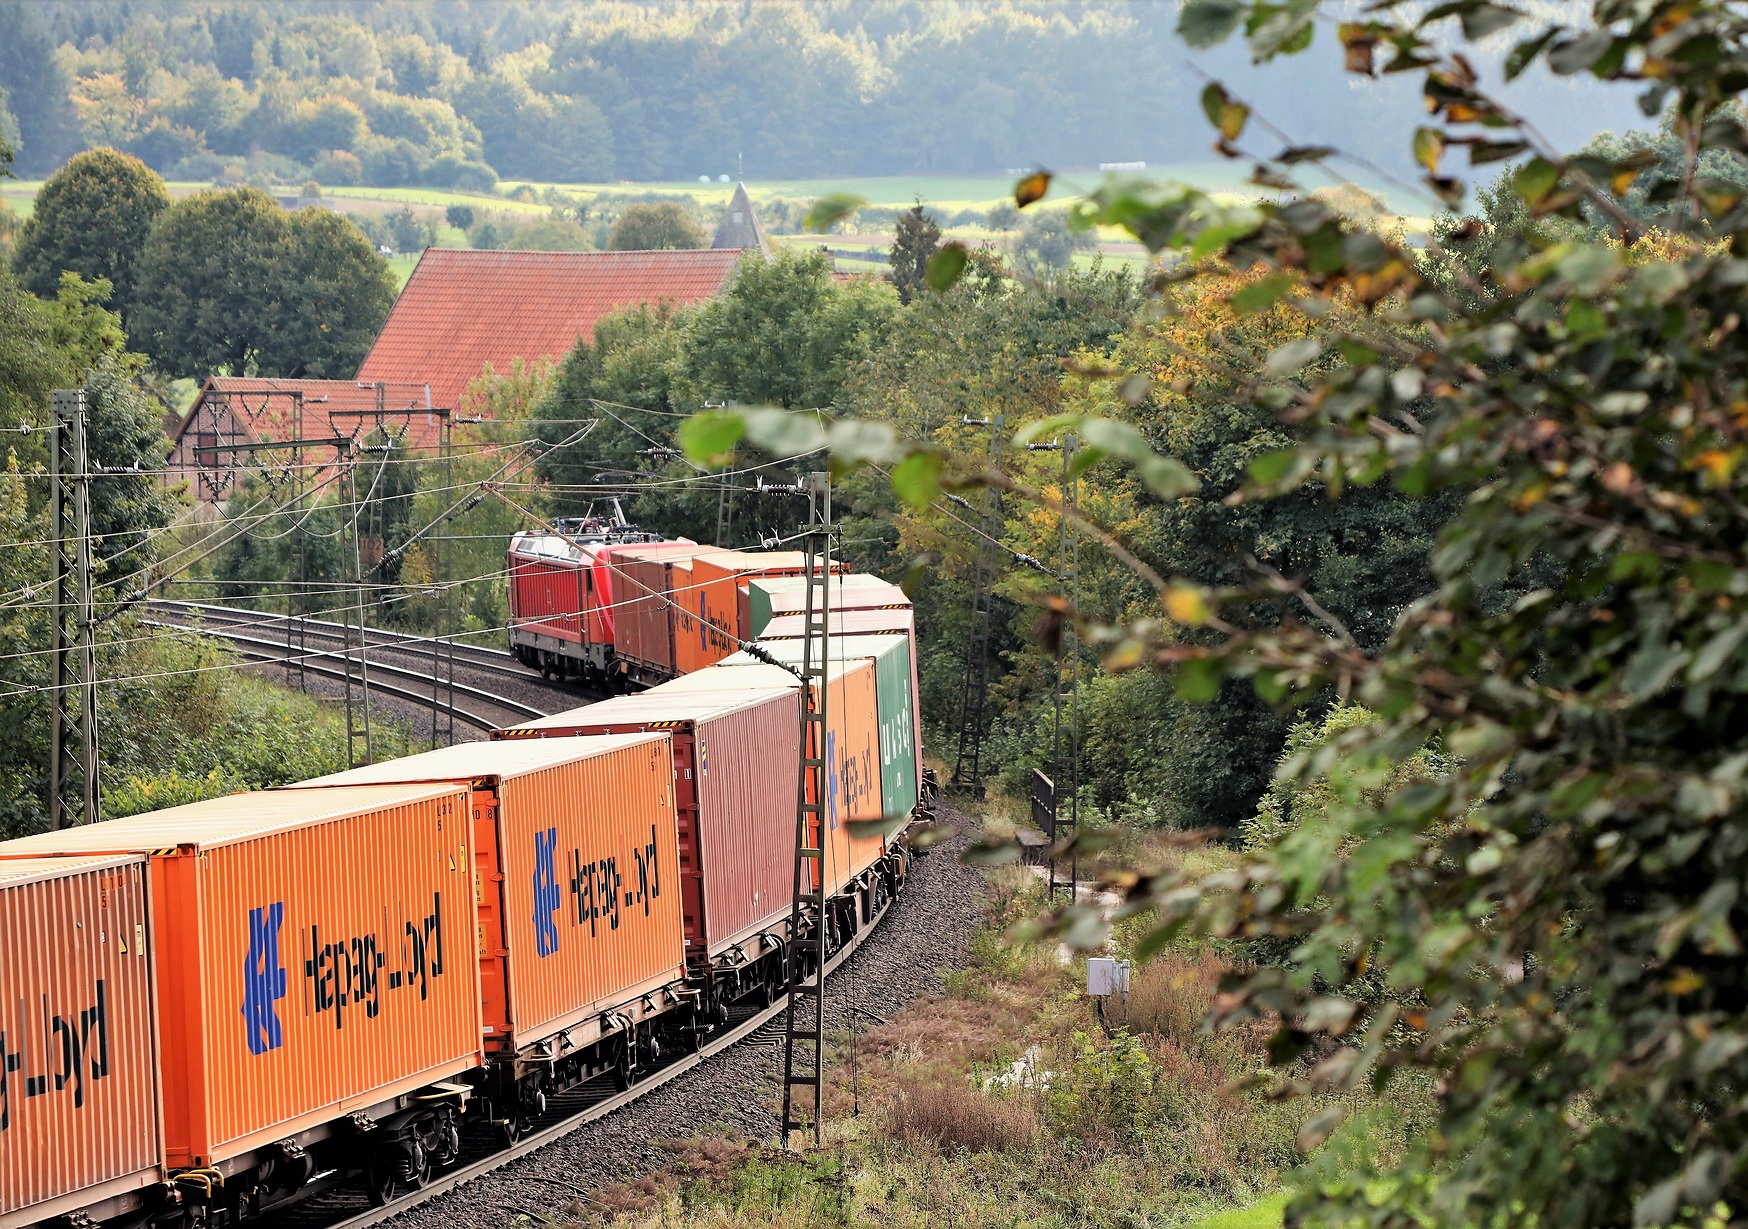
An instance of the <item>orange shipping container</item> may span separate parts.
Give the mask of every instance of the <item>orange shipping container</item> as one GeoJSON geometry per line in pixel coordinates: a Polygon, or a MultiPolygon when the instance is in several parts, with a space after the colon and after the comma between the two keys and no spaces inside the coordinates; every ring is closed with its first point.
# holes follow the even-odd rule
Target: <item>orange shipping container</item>
{"type": "Polygon", "coordinates": [[[692,695],[682,690],[689,677],[647,691],[618,697],[497,732],[496,737],[511,740],[618,734],[655,730],[671,731],[686,933],[692,959],[701,964],[786,919],[793,894],[794,795],[801,752],[797,694],[793,687],[743,688],[731,693],[692,695]]]}
{"type": "Polygon", "coordinates": [[[6,944],[0,963],[0,1228],[11,1229],[93,1206],[102,1218],[106,1201],[120,1200],[163,1177],[153,1013],[151,944],[144,859],[136,856],[0,861],[0,933],[6,944]]]}
{"type": "Polygon", "coordinates": [[[469,958],[474,932],[467,790],[445,784],[278,791],[236,795],[13,841],[3,848],[7,856],[125,852],[149,854],[157,953],[166,1158],[172,1168],[212,1165],[464,1073],[481,1063],[478,964],[469,958]]]}
{"type": "Polygon", "coordinates": [[[742,641],[753,638],[746,624],[746,605],[742,588],[749,577],[798,577],[806,571],[807,557],[803,551],[724,551],[699,555],[694,562],[694,584],[699,597],[690,607],[699,611],[709,626],[695,656],[689,657],[690,666],[681,670],[682,674],[711,665],[738,650],[742,641]]]}
{"type": "Polygon", "coordinates": [[[674,798],[672,740],[668,734],[630,735],[461,744],[305,782],[300,788],[391,782],[453,781],[471,785],[479,915],[479,945],[488,1049],[514,1052],[681,979],[685,962],[674,798]]]}
{"type": "MultiPolygon", "coordinates": [[[[913,705],[913,746],[918,749],[919,766],[922,741],[920,694],[920,665],[913,610],[895,607],[847,609],[830,613],[828,620],[830,638],[839,639],[866,635],[903,634],[910,639],[911,694],[920,701],[913,705]]],[[[760,641],[796,640],[804,636],[805,614],[777,616],[771,619],[759,636],[760,641]]]]}
{"type": "Polygon", "coordinates": [[[661,543],[614,551],[609,561],[615,610],[615,653],[643,677],[671,677],[675,672],[676,616],[686,609],[691,583],[690,561],[695,555],[716,549],[691,543],[661,543]]]}

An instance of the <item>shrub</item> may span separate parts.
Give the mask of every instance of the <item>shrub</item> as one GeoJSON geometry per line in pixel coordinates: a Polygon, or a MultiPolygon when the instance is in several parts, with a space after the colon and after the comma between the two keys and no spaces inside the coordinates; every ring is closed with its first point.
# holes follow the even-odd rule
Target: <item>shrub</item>
{"type": "Polygon", "coordinates": [[[548,219],[517,228],[501,246],[516,250],[555,251],[587,251],[595,248],[588,233],[575,222],[557,219],[548,219]]]}
{"type": "Polygon", "coordinates": [[[951,1079],[943,1081],[909,1082],[902,1086],[885,1113],[884,1130],[893,1138],[912,1143],[925,1140],[946,1151],[961,1149],[980,1152],[1030,1148],[1038,1134],[1038,1121],[1029,1102],[1021,1097],[1000,1095],[977,1089],[963,1082],[951,1079]]]}
{"type": "Polygon", "coordinates": [[[371,186],[392,187],[411,185],[418,180],[422,163],[421,151],[408,140],[370,135],[360,139],[354,149],[361,164],[363,181],[371,186]]]}
{"type": "Polygon", "coordinates": [[[180,181],[206,181],[217,180],[224,172],[226,165],[225,158],[208,150],[202,150],[179,160],[165,172],[168,179],[180,181]]]}
{"type": "Polygon", "coordinates": [[[1204,1023],[1221,978],[1229,966],[1209,949],[1191,955],[1171,951],[1136,969],[1132,978],[1130,992],[1125,1000],[1115,1000],[1106,1008],[1110,1024],[1187,1049],[1203,1046],[1210,1039],[1204,1023]]]}
{"type": "Polygon", "coordinates": [[[454,154],[444,154],[434,159],[423,168],[422,177],[427,184],[435,187],[484,192],[493,191],[498,181],[498,175],[489,165],[454,154]]]}
{"type": "Polygon", "coordinates": [[[362,183],[364,171],[362,162],[356,154],[345,150],[330,150],[320,155],[314,163],[313,174],[318,181],[329,186],[353,186],[362,183]]]}

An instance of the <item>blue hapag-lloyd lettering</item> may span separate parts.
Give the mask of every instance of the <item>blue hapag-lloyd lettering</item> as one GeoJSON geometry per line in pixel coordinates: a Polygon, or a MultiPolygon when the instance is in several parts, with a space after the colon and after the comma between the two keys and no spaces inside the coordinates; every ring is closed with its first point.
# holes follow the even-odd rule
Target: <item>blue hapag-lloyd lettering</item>
{"type": "Polygon", "coordinates": [[[9,1130],[14,1120],[14,1098],[21,1089],[25,1101],[55,1093],[71,1093],[73,1109],[83,1109],[87,1100],[88,1082],[106,1078],[111,1071],[107,1025],[107,988],[105,979],[96,979],[92,1007],[52,1015],[46,995],[37,1004],[17,1003],[17,1020],[9,1028],[5,1017],[0,1015],[0,1133],[9,1130]],[[43,1025],[33,1046],[28,1022],[35,1020],[43,1025]]]}
{"type": "Polygon", "coordinates": [[[559,939],[555,915],[561,904],[561,896],[557,881],[556,863],[557,829],[552,827],[535,833],[535,867],[533,879],[533,917],[537,956],[544,959],[558,951],[559,939]]]}
{"type": "Polygon", "coordinates": [[[840,788],[840,772],[830,770],[837,764],[837,739],[835,731],[828,730],[826,736],[826,753],[825,762],[826,768],[827,808],[829,828],[834,831],[839,828],[840,788]]]}
{"type": "Polygon", "coordinates": [[[847,818],[862,812],[877,788],[877,779],[868,753],[846,754],[840,762],[838,757],[836,732],[827,731],[827,765],[835,767],[835,771],[829,772],[827,785],[829,825],[834,831],[840,825],[840,812],[847,818]]]}
{"type": "Polygon", "coordinates": [[[244,1020],[246,1042],[251,1054],[258,1055],[283,1046],[283,1032],[275,1004],[286,996],[287,978],[280,952],[280,933],[284,918],[284,902],[276,902],[270,905],[251,909],[249,915],[249,944],[243,970],[244,996],[241,1010],[244,1020]]]}
{"type": "MultiPolygon", "coordinates": [[[[362,1009],[367,1020],[375,1020],[385,1007],[384,992],[417,988],[419,1001],[429,999],[432,981],[445,973],[441,893],[433,892],[431,913],[403,921],[399,935],[387,938],[373,930],[331,938],[317,922],[302,930],[304,952],[301,966],[306,986],[303,1001],[317,1015],[330,1014],[335,1030],[343,1029],[355,1008],[362,1009]],[[398,940],[400,962],[383,976],[398,940]]],[[[284,902],[276,902],[249,911],[249,944],[244,961],[242,1014],[246,1046],[257,1057],[285,1046],[285,1033],[276,1005],[287,996],[287,974],[280,946],[285,918],[284,902]]]]}

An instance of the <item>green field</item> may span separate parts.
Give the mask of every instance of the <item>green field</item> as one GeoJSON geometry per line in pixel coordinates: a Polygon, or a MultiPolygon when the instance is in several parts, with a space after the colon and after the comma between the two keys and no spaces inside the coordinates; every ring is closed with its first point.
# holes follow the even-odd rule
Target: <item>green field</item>
{"type": "MultiPolygon", "coordinates": [[[[747,187],[756,205],[762,199],[782,198],[809,201],[834,192],[861,196],[876,208],[904,208],[919,198],[943,212],[983,211],[1010,197],[1014,180],[1006,176],[914,176],[749,181],[747,187]]],[[[404,205],[438,208],[454,204],[537,217],[548,211],[545,205],[511,199],[510,194],[524,185],[537,192],[550,187],[584,200],[604,195],[644,195],[689,196],[706,208],[721,208],[731,198],[733,183],[710,182],[531,184],[505,180],[496,193],[473,193],[424,188],[324,187],[324,194],[335,201],[388,208],[404,205]]],[[[1253,197],[1260,191],[1247,183],[1248,165],[1237,161],[1161,164],[1139,174],[1149,178],[1186,183],[1208,190],[1253,197]]],[[[1064,204],[1101,183],[1105,177],[1097,172],[1063,173],[1054,185],[1048,202],[1064,204]]],[[[41,180],[14,180],[0,183],[0,198],[27,217],[41,180]]],[[[185,195],[212,186],[203,182],[170,182],[172,195],[185,195]]],[[[1387,185],[1361,179],[1360,186],[1389,202],[1393,194],[1387,185]]],[[[1310,172],[1303,177],[1310,187],[1322,182],[1310,172]]],[[[296,185],[285,185],[275,190],[289,196],[296,185]]],[[[1412,209],[1418,203],[1404,199],[1401,206],[1412,209]]]]}
{"type": "Polygon", "coordinates": [[[1280,1229],[1287,1198],[1286,1194],[1276,1194],[1243,1208],[1227,1211],[1194,1222],[1186,1229],[1280,1229]]]}
{"type": "MultiPolygon", "coordinates": [[[[1015,178],[1007,176],[919,176],[861,177],[788,180],[749,180],[746,186],[756,205],[761,198],[783,197],[808,200],[832,193],[847,193],[865,198],[872,207],[907,208],[918,198],[944,211],[985,210],[1011,196],[1015,178]]],[[[1255,197],[1261,190],[1248,183],[1249,163],[1211,161],[1158,165],[1134,174],[1138,177],[1185,183],[1207,190],[1255,197]]],[[[726,204],[733,191],[733,183],[684,181],[663,183],[568,184],[555,186],[582,197],[610,193],[657,193],[667,195],[689,195],[703,204],[726,204]]],[[[1064,204],[1101,184],[1107,177],[1097,171],[1064,173],[1055,180],[1049,201],[1064,204]]],[[[1361,177],[1360,186],[1388,201],[1390,186],[1361,177]]],[[[1303,176],[1310,187],[1322,186],[1323,180],[1313,174],[1303,176]]],[[[519,184],[506,180],[499,191],[513,191],[519,184]]],[[[530,184],[537,190],[547,185],[530,184]]]]}

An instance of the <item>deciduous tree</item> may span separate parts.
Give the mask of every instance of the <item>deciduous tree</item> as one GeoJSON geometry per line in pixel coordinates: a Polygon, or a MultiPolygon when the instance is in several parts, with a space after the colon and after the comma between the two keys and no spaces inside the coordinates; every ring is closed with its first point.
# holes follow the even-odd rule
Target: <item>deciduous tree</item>
{"type": "Polygon", "coordinates": [[[125,318],[130,317],[136,292],[136,271],[153,224],[171,204],[163,179],[137,158],[106,148],[83,151],[48,179],[36,198],[34,214],[23,225],[12,260],[22,284],[41,297],[54,297],[64,272],[73,271],[88,281],[107,279],[113,288],[111,306],[125,318]]]}
{"type": "Polygon", "coordinates": [[[256,188],[204,192],[173,205],[154,228],[141,262],[136,327],[140,342],[167,371],[199,378],[216,371],[293,376],[342,377],[357,367],[394,300],[394,285],[386,263],[347,219],[315,207],[289,214],[256,188]]]}
{"type": "Polygon", "coordinates": [[[686,209],[677,202],[630,203],[613,223],[607,243],[607,251],[691,249],[706,247],[707,239],[703,230],[686,209]]]}

